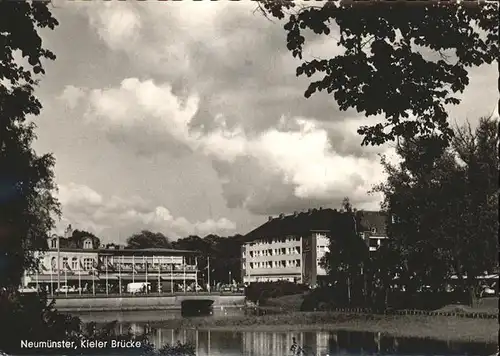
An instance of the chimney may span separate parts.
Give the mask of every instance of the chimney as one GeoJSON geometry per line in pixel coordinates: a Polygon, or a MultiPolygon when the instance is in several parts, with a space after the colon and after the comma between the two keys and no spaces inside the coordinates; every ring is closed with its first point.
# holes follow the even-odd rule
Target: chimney
{"type": "Polygon", "coordinates": [[[322,209],[323,211],[323,207],[319,207],[320,212],[322,209]]]}
{"type": "Polygon", "coordinates": [[[273,219],[273,217],[272,216],[268,216],[268,221],[272,221],[273,219]]]}
{"type": "Polygon", "coordinates": [[[282,219],[286,216],[285,215],[284,213],[280,213],[279,218],[282,219]]]}
{"type": "Polygon", "coordinates": [[[293,215],[295,216],[293,217],[297,217],[298,215],[298,211],[294,211],[293,215]]]}
{"type": "Polygon", "coordinates": [[[309,210],[307,211],[310,215],[312,213],[312,209],[308,209],[309,210]]]}

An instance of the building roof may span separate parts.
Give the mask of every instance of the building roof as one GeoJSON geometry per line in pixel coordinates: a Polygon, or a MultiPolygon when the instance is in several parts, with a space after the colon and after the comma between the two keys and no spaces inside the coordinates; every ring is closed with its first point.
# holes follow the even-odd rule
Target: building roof
{"type": "Polygon", "coordinates": [[[280,216],[273,218],[270,217],[268,221],[247,234],[244,238],[245,242],[248,242],[259,239],[285,236],[290,235],[298,235],[308,233],[312,231],[330,231],[333,218],[341,213],[331,209],[313,209],[306,212],[295,213],[290,215],[281,214],[280,216]]]}
{"type": "MultiPolygon", "coordinates": [[[[306,212],[295,213],[290,215],[281,214],[280,216],[273,218],[270,217],[268,221],[255,229],[244,236],[244,242],[250,242],[255,240],[292,235],[301,235],[316,231],[321,231],[330,232],[335,226],[335,221],[339,221],[343,217],[349,217],[348,214],[332,209],[311,209],[306,212]]],[[[356,211],[356,215],[360,218],[360,227],[361,231],[372,231],[372,228],[377,228],[377,234],[385,234],[385,223],[386,219],[383,213],[374,211],[356,211]]]]}
{"type": "Polygon", "coordinates": [[[53,238],[59,239],[59,244],[61,249],[82,249],[83,247],[84,241],[88,240],[89,238],[92,242],[92,245],[94,249],[98,248],[99,244],[99,241],[97,237],[90,236],[81,236],[77,238],[71,237],[65,237],[54,235],[53,235],[49,237],[49,240],[55,239],[53,238]]]}
{"type": "Polygon", "coordinates": [[[197,251],[187,250],[174,249],[162,248],[156,248],[134,249],[130,249],[124,248],[126,249],[101,249],[100,252],[107,252],[124,254],[144,254],[148,255],[157,253],[160,254],[197,254],[197,251]]]}
{"type": "MultiPolygon", "coordinates": [[[[105,248],[101,249],[93,249],[71,248],[61,248],[59,252],[70,252],[91,253],[95,253],[113,255],[146,255],[148,256],[157,254],[160,255],[178,255],[197,254],[197,251],[183,250],[171,249],[157,248],[135,249],[109,249],[105,248]]],[[[50,249],[47,251],[57,251],[57,249],[50,249]]]]}
{"type": "Polygon", "coordinates": [[[361,210],[356,213],[360,219],[360,227],[363,232],[370,232],[374,229],[376,229],[376,235],[381,235],[385,236],[386,234],[387,214],[383,212],[377,211],[365,211],[361,210]]]}

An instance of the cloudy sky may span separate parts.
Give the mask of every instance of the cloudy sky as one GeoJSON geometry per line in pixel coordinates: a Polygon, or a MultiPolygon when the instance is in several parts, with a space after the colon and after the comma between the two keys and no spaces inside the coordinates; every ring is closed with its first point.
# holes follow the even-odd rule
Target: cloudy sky
{"type": "MultiPolygon", "coordinates": [[[[357,208],[377,209],[381,196],[366,194],[370,187],[384,179],[377,153],[390,152],[390,147],[366,148],[360,146],[361,139],[355,129],[367,120],[354,111],[341,112],[331,97],[321,94],[305,100],[306,79],[295,77],[296,62],[286,48],[285,33],[279,22],[271,22],[256,12],[253,2],[59,2],[55,3],[53,11],[61,25],[55,31],[42,33],[45,45],[56,53],[57,60],[46,65],[47,74],[37,90],[45,109],[37,120],[39,138],[36,147],[39,152],[53,152],[57,158],[56,173],[64,216],[60,226],[71,223],[73,227],[96,232],[105,241],[124,241],[129,234],[144,228],[165,233],[169,237],[214,233],[225,235],[247,232],[266,221],[267,216],[315,207],[338,207],[343,197],[348,196],[357,208]]],[[[453,119],[460,122],[491,114],[498,98],[496,87],[497,70],[495,66],[485,66],[471,71],[471,83],[464,95],[462,104],[452,109],[453,119]]],[[[306,49],[308,56],[327,56],[337,51],[330,38],[313,38],[306,49]]]]}

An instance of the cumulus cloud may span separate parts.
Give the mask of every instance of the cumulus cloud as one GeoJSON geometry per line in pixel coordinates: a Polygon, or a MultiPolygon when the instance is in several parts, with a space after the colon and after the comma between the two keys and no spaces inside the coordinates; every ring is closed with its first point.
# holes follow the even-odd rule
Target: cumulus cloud
{"type": "MultiPolygon", "coordinates": [[[[249,2],[162,2],[144,4],[133,2],[95,4],[78,2],[63,6],[84,18],[111,58],[120,60],[113,64],[103,56],[99,63],[113,67],[119,75],[96,85],[88,85],[100,89],[78,91],[74,103],[84,103],[86,122],[106,133],[108,139],[126,152],[132,148],[137,155],[158,157],[160,152],[183,157],[193,154],[213,162],[213,167],[220,179],[224,197],[229,208],[243,207],[256,214],[271,214],[316,206],[337,206],[345,195],[359,208],[376,208],[381,196],[367,195],[367,191],[385,178],[377,154],[392,152],[388,147],[362,147],[356,129],[368,121],[352,111],[341,112],[330,94],[319,93],[306,100],[302,95],[310,79],[295,76],[296,62],[286,48],[286,35],[281,26],[253,13],[256,4],[249,2]],[[117,79],[130,76],[117,85],[117,79]]],[[[318,36],[307,42],[305,57],[329,57],[340,52],[332,43],[333,32],[330,37],[318,36]]],[[[473,111],[484,109],[491,76],[488,72],[472,91],[478,93],[471,99],[473,111]]],[[[370,123],[380,122],[380,118],[372,117],[370,123]]]]}
{"type": "Polygon", "coordinates": [[[161,232],[171,238],[184,237],[191,234],[205,235],[211,233],[227,234],[236,228],[235,223],[223,217],[217,220],[211,219],[193,222],[183,217],[175,217],[165,206],[153,206],[148,202],[137,196],[132,196],[127,198],[115,196],[105,197],[86,185],[72,183],[59,186],[59,198],[63,208],[63,218],[60,225],[71,223],[74,227],[92,231],[100,235],[105,239],[111,241],[117,241],[119,236],[106,236],[106,232],[119,230],[123,232],[125,236],[143,229],[161,232]]]}
{"type": "Polygon", "coordinates": [[[75,109],[85,94],[85,90],[74,86],[72,85],[67,85],[64,89],[60,96],[58,98],[64,102],[66,106],[70,109],[75,109]]]}
{"type": "MultiPolygon", "coordinates": [[[[326,94],[321,93],[308,100],[302,96],[307,86],[307,79],[295,77],[295,68],[298,64],[286,47],[286,36],[281,26],[254,12],[256,5],[252,2],[199,2],[189,3],[165,2],[144,4],[127,2],[116,6],[111,3],[102,6],[94,4],[78,3],[67,8],[87,18],[90,25],[107,47],[120,54],[142,73],[171,83],[175,94],[182,96],[194,90],[198,93],[203,108],[197,114],[191,125],[208,125],[216,114],[223,113],[230,124],[236,123],[247,129],[259,130],[274,126],[282,114],[312,117],[323,121],[343,118],[335,102],[326,94]],[[126,32],[112,31],[115,19],[120,17],[133,18],[133,31],[126,32]]],[[[337,53],[340,49],[325,42],[324,38],[313,37],[305,49],[306,57],[337,53]]]]}
{"type": "Polygon", "coordinates": [[[162,145],[170,150],[174,144],[205,155],[219,164],[216,169],[224,181],[229,205],[238,206],[252,206],[258,201],[264,203],[258,196],[265,194],[270,205],[276,205],[268,199],[276,195],[265,192],[270,189],[276,189],[277,184],[286,186],[286,194],[279,195],[277,206],[288,199],[324,202],[331,199],[340,200],[347,194],[362,200],[367,191],[384,177],[381,166],[373,156],[362,157],[344,152],[336,152],[330,138],[329,132],[335,132],[340,136],[351,139],[353,144],[359,145],[360,139],[352,132],[355,125],[361,124],[360,120],[348,121],[327,126],[313,119],[297,117],[281,117],[276,128],[270,128],[261,132],[250,134],[240,126],[229,126],[222,114],[216,115],[214,129],[207,132],[190,125],[198,108],[199,100],[195,94],[183,100],[173,95],[171,86],[167,84],[156,84],[153,80],[141,81],[135,77],[122,80],[120,87],[88,91],[86,98],[88,109],[85,115],[87,121],[111,134],[119,132],[124,143],[142,152],[148,151],[147,146],[152,144],[157,148],[162,145]],[[234,192],[238,189],[231,185],[237,181],[245,183],[241,187],[245,194],[234,192]],[[250,182],[245,176],[258,176],[250,182]],[[234,200],[233,193],[241,198],[234,200]]]}

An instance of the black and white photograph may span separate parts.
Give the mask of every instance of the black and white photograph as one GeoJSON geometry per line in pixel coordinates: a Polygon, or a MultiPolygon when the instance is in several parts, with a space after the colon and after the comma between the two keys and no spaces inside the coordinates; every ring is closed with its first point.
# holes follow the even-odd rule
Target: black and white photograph
{"type": "Polygon", "coordinates": [[[0,326],[0,356],[113,356],[498,356],[499,312],[499,43],[500,1],[477,0],[107,0],[0,0],[0,326]]]}

